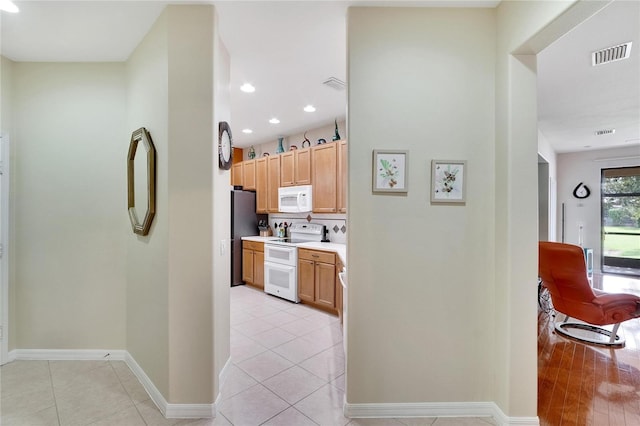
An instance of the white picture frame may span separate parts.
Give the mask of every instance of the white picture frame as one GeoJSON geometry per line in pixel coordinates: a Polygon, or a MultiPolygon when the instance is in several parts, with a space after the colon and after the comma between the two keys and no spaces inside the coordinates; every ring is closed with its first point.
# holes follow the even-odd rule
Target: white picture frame
{"type": "Polygon", "coordinates": [[[431,194],[430,199],[432,204],[466,204],[467,163],[465,160],[432,160],[431,165],[432,172],[431,175],[431,194]]]}
{"type": "Polygon", "coordinates": [[[405,150],[373,150],[372,169],[372,191],[375,193],[408,193],[408,174],[409,152],[405,150]]]}

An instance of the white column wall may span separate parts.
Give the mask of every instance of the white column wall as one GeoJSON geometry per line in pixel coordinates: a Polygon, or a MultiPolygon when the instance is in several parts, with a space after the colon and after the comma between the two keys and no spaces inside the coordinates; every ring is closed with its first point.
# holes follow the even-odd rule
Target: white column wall
{"type": "Polygon", "coordinates": [[[494,202],[493,179],[495,24],[493,9],[351,8],[348,15],[349,178],[349,274],[347,402],[351,404],[365,403],[486,401],[492,397],[491,347],[496,338],[491,323],[493,306],[493,254],[494,202]],[[465,206],[429,205],[431,159],[467,160],[467,201],[465,206]],[[372,195],[372,149],[409,149],[409,191],[407,195],[372,195]]]}

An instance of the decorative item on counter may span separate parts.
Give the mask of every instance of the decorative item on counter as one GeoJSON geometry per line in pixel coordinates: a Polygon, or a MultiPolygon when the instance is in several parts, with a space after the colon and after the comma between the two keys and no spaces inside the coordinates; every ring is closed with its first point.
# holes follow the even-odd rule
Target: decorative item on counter
{"type": "Polygon", "coordinates": [[[306,133],[305,131],[304,136],[304,141],[302,142],[302,146],[303,148],[312,146],[310,141],[306,136],[307,131],[306,133]],[[306,142],[306,147],[305,145],[306,142]]]}
{"type": "Polygon", "coordinates": [[[250,159],[254,159],[256,156],[256,154],[254,146],[253,145],[249,147],[248,158],[250,159]]]}
{"type": "Polygon", "coordinates": [[[283,138],[281,137],[279,138],[278,139],[278,145],[276,151],[277,154],[283,153],[284,151],[283,142],[283,138]]]}
{"type": "Polygon", "coordinates": [[[327,141],[323,138],[319,138],[317,143],[318,145],[323,144],[327,143],[325,142],[327,141]]]}
{"type": "Polygon", "coordinates": [[[296,145],[291,145],[290,147],[290,151],[293,151],[298,149],[296,145]]]}
{"type": "Polygon", "coordinates": [[[270,154],[268,152],[264,152],[266,153],[263,153],[263,157],[268,157],[270,154]]]}
{"type": "Polygon", "coordinates": [[[340,140],[341,138],[338,131],[337,118],[335,121],[335,134],[332,139],[334,141],[340,140]]]}
{"type": "Polygon", "coordinates": [[[265,237],[270,236],[272,235],[272,231],[266,220],[260,220],[258,223],[258,227],[260,232],[260,236],[265,237]]]}

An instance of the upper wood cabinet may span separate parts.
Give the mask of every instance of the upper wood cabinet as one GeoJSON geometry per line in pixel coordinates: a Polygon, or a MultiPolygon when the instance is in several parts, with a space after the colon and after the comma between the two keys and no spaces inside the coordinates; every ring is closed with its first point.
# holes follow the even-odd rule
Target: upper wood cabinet
{"type": "Polygon", "coordinates": [[[281,171],[280,186],[309,185],[311,184],[311,148],[306,148],[287,152],[280,155],[281,161],[281,171]]]}
{"type": "Polygon", "coordinates": [[[337,151],[338,143],[328,143],[316,146],[311,149],[311,167],[313,187],[313,212],[320,213],[337,213],[337,151]]]}
{"type": "Polygon", "coordinates": [[[300,150],[295,150],[295,185],[312,185],[311,168],[311,148],[300,150]]]}
{"type": "Polygon", "coordinates": [[[249,160],[242,162],[243,168],[243,190],[256,190],[256,159],[252,160],[249,160]]]}
{"type": "Polygon", "coordinates": [[[268,181],[267,196],[267,211],[270,213],[278,213],[278,190],[281,180],[281,156],[269,156],[267,159],[268,165],[267,170],[268,176],[267,183],[268,181]]]}
{"type": "Polygon", "coordinates": [[[284,187],[287,186],[291,186],[295,185],[295,151],[290,151],[280,155],[280,166],[281,170],[280,175],[280,186],[284,187]]]}
{"type": "Polygon", "coordinates": [[[345,213],[347,196],[347,142],[342,140],[319,145],[309,148],[290,151],[280,154],[243,161],[232,166],[231,181],[232,186],[241,186],[245,190],[256,191],[256,213],[278,213],[278,188],[283,186],[304,185],[312,185],[313,195],[313,212],[320,213],[345,213]]]}
{"type": "Polygon", "coordinates": [[[268,168],[267,157],[263,157],[254,161],[255,162],[256,196],[256,213],[268,213],[268,200],[269,196],[268,179],[268,168]]]}
{"type": "Polygon", "coordinates": [[[347,144],[347,140],[337,141],[338,145],[338,152],[337,157],[338,161],[337,180],[337,211],[340,213],[346,213],[347,209],[347,144]]]}
{"type": "Polygon", "coordinates": [[[242,161],[237,163],[232,164],[231,177],[231,185],[234,186],[243,186],[243,165],[242,161]]]}

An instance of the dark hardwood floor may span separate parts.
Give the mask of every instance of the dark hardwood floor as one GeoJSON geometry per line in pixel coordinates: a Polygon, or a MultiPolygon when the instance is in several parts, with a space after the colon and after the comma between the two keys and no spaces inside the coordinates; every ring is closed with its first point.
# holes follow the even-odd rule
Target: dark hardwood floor
{"type": "MultiPolygon", "coordinates": [[[[621,330],[626,339],[626,346],[617,350],[594,345],[588,345],[567,339],[555,333],[553,311],[548,313],[541,310],[538,317],[538,415],[542,426],[571,425],[617,426],[640,426],[640,318],[622,323],[621,330]]],[[[610,276],[597,277],[593,286],[611,292],[626,292],[640,295],[640,280],[610,276]]]]}

